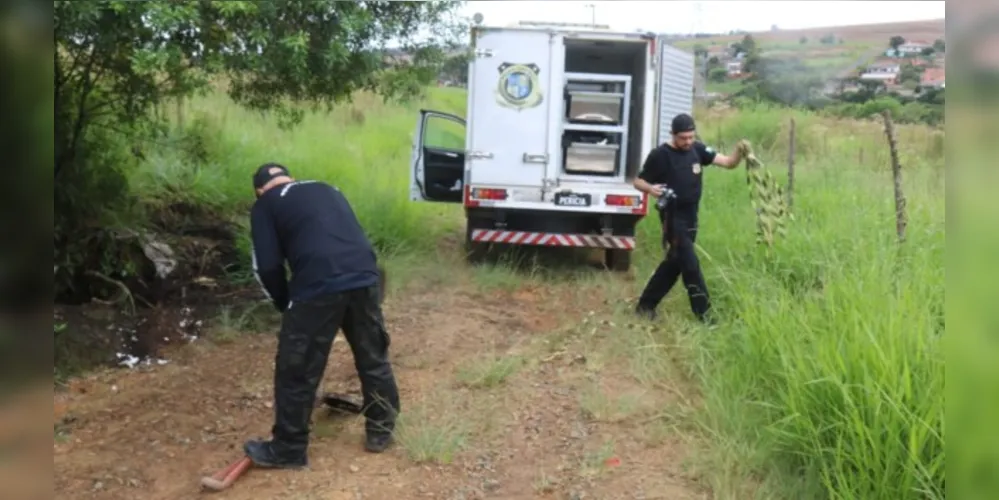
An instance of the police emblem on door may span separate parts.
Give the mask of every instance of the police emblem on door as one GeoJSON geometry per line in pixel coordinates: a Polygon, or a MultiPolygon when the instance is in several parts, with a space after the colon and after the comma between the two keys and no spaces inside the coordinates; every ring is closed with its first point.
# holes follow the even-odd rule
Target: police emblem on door
{"type": "Polygon", "coordinates": [[[539,77],[540,69],[536,64],[520,64],[502,63],[498,69],[500,74],[496,90],[498,104],[503,106],[516,109],[524,109],[534,107],[540,104],[543,99],[539,77]]]}

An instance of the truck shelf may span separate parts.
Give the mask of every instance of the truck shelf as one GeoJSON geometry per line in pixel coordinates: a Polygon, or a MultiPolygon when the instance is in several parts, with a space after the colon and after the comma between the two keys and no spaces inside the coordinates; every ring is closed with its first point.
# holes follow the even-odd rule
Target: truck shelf
{"type": "Polygon", "coordinates": [[[628,154],[628,130],[632,100],[631,90],[632,77],[627,75],[566,72],[564,79],[563,97],[564,109],[562,128],[562,156],[561,167],[563,175],[582,178],[589,177],[612,181],[624,180],[628,154]]]}
{"type": "Polygon", "coordinates": [[[630,104],[630,77],[616,78],[616,75],[600,75],[571,73],[566,76],[563,93],[564,105],[564,120],[568,123],[575,123],[587,125],[627,125],[627,109],[630,104]],[[596,81],[590,80],[596,77],[596,81]],[[606,79],[610,76],[611,80],[606,79]]]}
{"type": "Polygon", "coordinates": [[[627,127],[623,125],[601,125],[577,123],[563,123],[563,131],[591,132],[612,133],[625,134],[627,131],[627,127]]]}

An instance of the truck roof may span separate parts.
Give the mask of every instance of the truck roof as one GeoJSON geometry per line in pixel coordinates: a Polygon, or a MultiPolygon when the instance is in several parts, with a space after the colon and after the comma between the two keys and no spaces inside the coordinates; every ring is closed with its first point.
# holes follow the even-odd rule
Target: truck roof
{"type": "Polygon", "coordinates": [[[573,23],[550,21],[520,21],[504,25],[491,25],[485,24],[473,26],[473,30],[503,30],[555,32],[577,34],[618,35],[647,37],[656,36],[655,33],[642,31],[628,31],[611,29],[609,25],[573,23]]]}

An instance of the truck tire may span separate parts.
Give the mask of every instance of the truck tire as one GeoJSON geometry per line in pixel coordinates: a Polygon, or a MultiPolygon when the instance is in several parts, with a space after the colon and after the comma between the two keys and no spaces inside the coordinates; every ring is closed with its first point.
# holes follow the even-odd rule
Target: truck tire
{"type": "Polygon", "coordinates": [[[631,263],[632,251],[630,250],[609,249],[605,251],[605,264],[608,269],[615,272],[625,272],[629,271],[631,263]]]}
{"type": "Polygon", "coordinates": [[[465,255],[468,263],[473,264],[480,263],[485,260],[488,252],[489,244],[472,241],[472,233],[473,229],[480,229],[482,224],[475,219],[466,219],[466,234],[464,244],[465,255]]]}

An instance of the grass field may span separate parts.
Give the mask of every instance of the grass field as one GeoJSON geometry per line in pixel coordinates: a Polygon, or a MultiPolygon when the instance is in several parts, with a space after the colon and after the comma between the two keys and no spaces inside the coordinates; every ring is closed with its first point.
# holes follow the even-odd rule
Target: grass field
{"type": "MultiPolygon", "coordinates": [[[[696,402],[678,425],[703,445],[698,468],[718,498],[862,498],[867,499],[944,498],[943,386],[944,216],[942,136],[923,127],[900,126],[899,135],[910,221],[907,243],[896,245],[891,173],[884,135],[878,123],[834,121],[807,114],[763,107],[737,114],[698,113],[702,140],[726,152],[738,139],[747,138],[782,180],[788,145],[787,124],[792,115],[797,121],[798,152],[793,221],[788,238],[770,252],[757,246],[744,171],[707,170],[698,244],[706,278],[724,323],[710,332],[688,325],[686,299],[677,287],[667,299],[663,332],[656,330],[643,351],[681,359],[698,386],[686,396],[696,402]],[[677,331],[687,332],[678,351],[662,347],[677,331]]],[[[326,179],[342,188],[391,267],[436,266],[445,274],[449,265],[432,258],[442,238],[460,239],[463,233],[460,207],[408,202],[408,174],[411,137],[420,106],[463,115],[465,94],[458,89],[432,89],[427,101],[399,107],[364,95],[330,115],[312,115],[297,130],[281,131],[267,119],[241,110],[218,95],[188,102],[186,130],[202,140],[209,160],[205,165],[187,161],[174,149],[163,149],[132,177],[132,185],[151,203],[183,200],[212,206],[243,220],[252,198],[250,174],[261,162],[276,161],[287,165],[295,177],[326,179]]],[[[636,280],[626,285],[634,296],[659,259],[657,227],[648,219],[640,225],[636,280]]],[[[610,306],[599,314],[622,326],[627,306],[610,306]]],[[[516,286],[520,275],[500,267],[489,270],[516,286]]],[[[489,379],[472,373],[468,380],[489,379]]]]}

